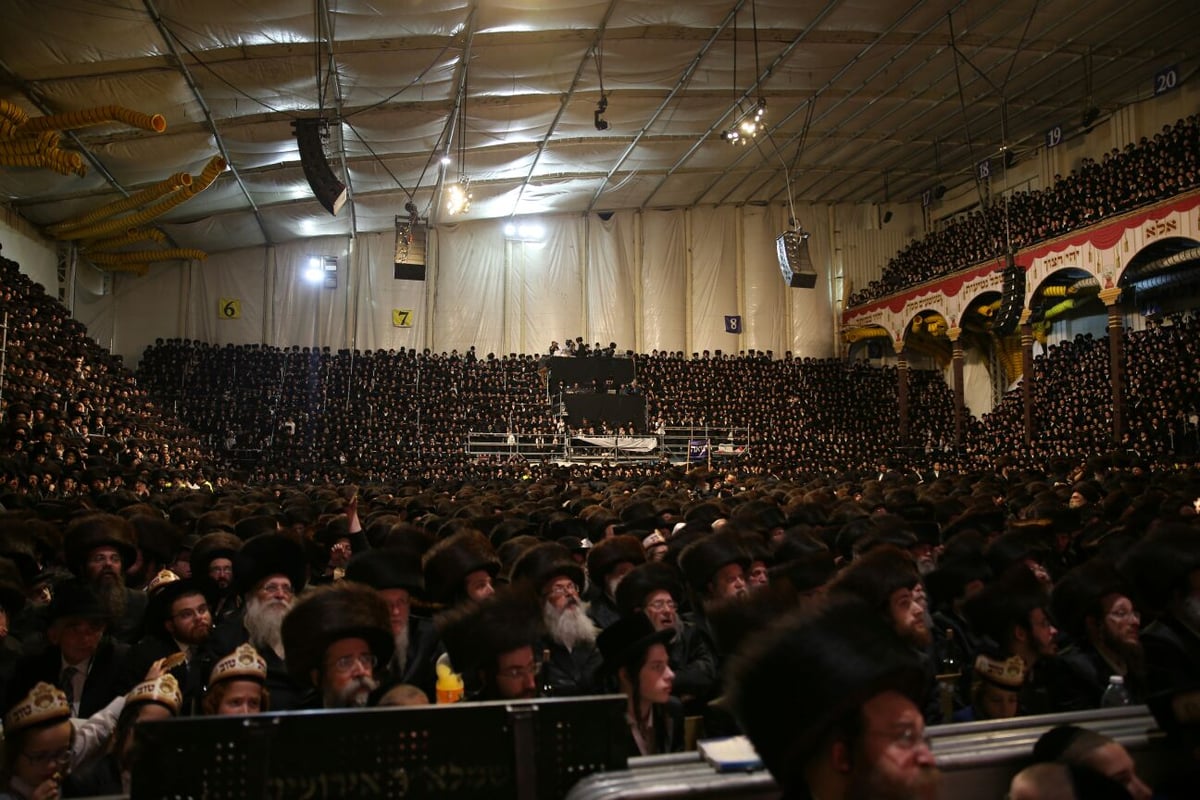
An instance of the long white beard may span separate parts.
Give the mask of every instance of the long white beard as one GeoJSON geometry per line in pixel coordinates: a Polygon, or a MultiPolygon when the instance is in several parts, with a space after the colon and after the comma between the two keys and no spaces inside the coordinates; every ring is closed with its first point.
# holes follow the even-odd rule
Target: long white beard
{"type": "Polygon", "coordinates": [[[268,649],[276,653],[281,659],[285,658],[281,634],[281,627],[283,619],[291,608],[291,601],[276,599],[264,602],[252,595],[247,602],[244,614],[244,625],[249,635],[250,643],[260,650],[268,649]]]}
{"type": "Polygon", "coordinates": [[[544,605],[543,613],[544,621],[550,638],[566,647],[569,651],[581,644],[594,645],[599,630],[587,614],[588,604],[582,601],[559,610],[547,601],[544,605]]]}

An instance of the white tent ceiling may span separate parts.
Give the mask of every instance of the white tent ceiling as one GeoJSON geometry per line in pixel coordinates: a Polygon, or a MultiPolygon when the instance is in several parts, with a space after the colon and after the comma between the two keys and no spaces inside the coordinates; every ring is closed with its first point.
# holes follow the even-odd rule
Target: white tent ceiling
{"type": "Polygon", "coordinates": [[[787,173],[797,202],[912,201],[930,186],[966,181],[975,163],[1009,144],[1019,155],[1040,145],[1046,129],[1059,122],[1070,135],[1089,106],[1104,113],[1151,95],[1155,71],[1177,63],[1183,76],[1194,72],[1200,5],[1191,0],[1055,0],[902,2],[759,0],[300,0],[6,0],[0,34],[0,96],[36,116],[114,103],[167,118],[162,135],[113,124],[78,129],[63,145],[83,152],[90,167],[85,177],[62,176],[45,169],[0,167],[0,195],[36,226],[59,222],[181,171],[196,173],[217,153],[231,165],[212,187],[160,218],[159,226],[175,245],[215,251],[277,243],[311,236],[389,230],[410,197],[433,224],[445,223],[444,184],[467,174],[475,198],[466,219],[549,213],[785,201],[787,173]],[[304,178],[290,121],[322,115],[330,119],[329,165],[350,188],[351,199],[335,219],[317,205],[304,178]],[[723,142],[721,133],[761,96],[767,104],[770,135],[745,148],[723,142]],[[603,68],[609,128],[593,125],[603,68]]]}

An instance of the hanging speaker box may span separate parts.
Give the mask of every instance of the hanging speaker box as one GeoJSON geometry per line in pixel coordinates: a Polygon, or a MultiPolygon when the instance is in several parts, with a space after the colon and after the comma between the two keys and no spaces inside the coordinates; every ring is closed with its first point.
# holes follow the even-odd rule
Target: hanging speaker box
{"type": "Polygon", "coordinates": [[[293,120],[294,134],[298,141],[301,164],[307,181],[315,197],[328,212],[335,216],[339,213],[347,198],[347,188],[333,173],[328,164],[322,143],[322,132],[326,127],[326,121],[320,118],[293,120]]]}

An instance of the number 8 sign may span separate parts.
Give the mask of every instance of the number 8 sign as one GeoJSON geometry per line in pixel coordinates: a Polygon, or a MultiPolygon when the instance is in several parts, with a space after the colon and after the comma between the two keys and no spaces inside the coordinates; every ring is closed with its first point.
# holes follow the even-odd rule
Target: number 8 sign
{"type": "Polygon", "coordinates": [[[218,302],[218,318],[228,320],[239,319],[241,315],[241,304],[239,299],[227,298],[221,297],[218,302]]]}

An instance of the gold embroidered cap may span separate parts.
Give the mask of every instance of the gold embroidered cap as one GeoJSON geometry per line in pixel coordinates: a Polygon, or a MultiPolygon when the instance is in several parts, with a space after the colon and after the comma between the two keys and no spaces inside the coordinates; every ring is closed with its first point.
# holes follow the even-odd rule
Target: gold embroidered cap
{"type": "Polygon", "coordinates": [[[1021,657],[1015,655],[1003,661],[981,654],[976,658],[974,669],[976,676],[1000,687],[1012,690],[1020,689],[1025,679],[1025,663],[1021,657]]]}
{"type": "Polygon", "coordinates": [[[165,585],[181,580],[181,577],[170,569],[163,569],[149,582],[145,589],[147,594],[152,594],[165,585]]]}
{"type": "Polygon", "coordinates": [[[47,682],[39,682],[25,697],[4,716],[3,724],[5,735],[10,736],[17,731],[52,721],[70,719],[71,709],[64,692],[47,682]]]}
{"type": "Polygon", "coordinates": [[[139,703],[154,702],[162,705],[171,710],[173,714],[177,715],[182,707],[183,698],[178,682],[172,674],[166,673],[155,679],[142,682],[135,686],[126,696],[126,705],[139,703]]]}
{"type": "Polygon", "coordinates": [[[251,644],[244,643],[231,653],[220,659],[214,666],[210,674],[209,685],[210,687],[223,680],[240,679],[253,680],[264,684],[267,674],[267,666],[265,660],[251,644]]]}

